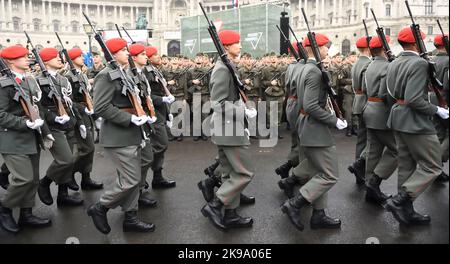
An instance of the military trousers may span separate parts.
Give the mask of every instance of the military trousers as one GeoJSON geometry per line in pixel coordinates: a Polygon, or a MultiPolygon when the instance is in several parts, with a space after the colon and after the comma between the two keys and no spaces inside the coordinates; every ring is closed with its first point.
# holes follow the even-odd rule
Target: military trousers
{"type": "Polygon", "coordinates": [[[168,147],[169,142],[166,127],[166,125],[162,123],[158,122],[154,124],[153,125],[153,132],[151,135],[151,143],[153,150],[153,161],[151,167],[154,172],[156,171],[160,171],[163,169],[165,153],[168,147]]]}
{"type": "Polygon", "coordinates": [[[362,157],[366,157],[367,136],[367,130],[365,122],[362,114],[358,115],[358,131],[356,149],[355,155],[356,160],[362,157]]]}
{"type": "Polygon", "coordinates": [[[2,202],[2,205],[7,208],[32,208],[35,204],[35,198],[39,183],[39,168],[40,152],[39,149],[37,154],[27,155],[23,154],[1,154],[10,172],[9,180],[10,184],[2,202]]]}
{"type": "Polygon", "coordinates": [[[327,192],[337,183],[339,176],[338,166],[337,151],[335,146],[329,147],[306,147],[302,146],[298,149],[301,152],[300,157],[304,157],[299,164],[294,170],[294,176],[299,180],[302,185],[299,191],[302,196],[313,205],[314,209],[319,210],[325,209],[327,206],[327,192]]]}
{"type": "Polygon", "coordinates": [[[68,134],[69,143],[74,157],[74,164],[73,173],[78,172],[82,174],[86,174],[92,172],[94,158],[95,152],[95,145],[94,141],[95,133],[94,127],[91,125],[86,125],[87,134],[85,139],[82,138],[79,129],[75,129],[73,132],[68,134]]]}
{"type": "Polygon", "coordinates": [[[141,167],[141,145],[137,146],[131,146],[116,148],[105,148],[105,152],[109,157],[116,169],[117,173],[117,177],[113,187],[105,192],[100,199],[100,203],[106,207],[113,209],[120,206],[124,212],[138,210],[138,199],[142,180],[141,167]]]}
{"type": "Polygon", "coordinates": [[[69,183],[72,178],[73,169],[74,165],[74,160],[72,152],[70,146],[68,138],[65,132],[53,130],[51,132],[55,139],[55,141],[50,151],[54,160],[53,161],[47,170],[46,176],[57,184],[57,185],[69,183]]]}
{"type": "Polygon", "coordinates": [[[3,163],[0,168],[0,172],[5,174],[9,174],[10,172],[8,168],[7,167],[6,163],[3,163]]]}
{"type": "Polygon", "coordinates": [[[375,174],[384,180],[388,180],[397,168],[398,164],[397,159],[397,148],[394,135],[392,130],[380,130],[367,128],[367,135],[368,139],[367,146],[366,173],[366,182],[369,182],[372,177],[375,174]]]}
{"type": "Polygon", "coordinates": [[[354,116],[352,111],[355,95],[347,92],[344,92],[343,97],[343,102],[342,104],[344,115],[345,120],[348,122],[348,127],[351,128],[357,125],[357,118],[355,115],[354,116]]]}
{"type": "Polygon", "coordinates": [[[202,125],[204,121],[210,114],[211,113],[204,113],[203,111],[203,107],[209,100],[209,95],[200,93],[194,93],[193,95],[193,99],[191,107],[192,111],[193,118],[192,125],[192,135],[195,137],[201,136],[206,134],[208,134],[203,131],[202,126],[202,125]]]}
{"type": "Polygon", "coordinates": [[[236,209],[240,204],[240,194],[249,184],[254,176],[248,146],[218,146],[219,161],[221,166],[221,173],[222,183],[221,187],[217,190],[216,195],[222,202],[226,209],[236,209]]]}
{"type": "Polygon", "coordinates": [[[420,196],[427,188],[442,172],[441,151],[440,144],[437,135],[424,135],[412,134],[394,131],[398,152],[398,186],[406,191],[413,200],[420,196]]]}
{"type": "Polygon", "coordinates": [[[266,95],[266,118],[267,118],[266,122],[268,125],[269,123],[271,128],[278,127],[279,127],[281,123],[284,106],[283,107],[284,99],[284,95],[282,96],[277,97],[266,95]],[[276,102],[275,106],[274,104],[275,110],[271,107],[271,104],[276,102]],[[275,115],[276,112],[276,116],[272,116],[272,115],[273,110],[275,115]]]}
{"type": "Polygon", "coordinates": [[[144,187],[148,172],[152,164],[154,156],[152,147],[151,140],[147,140],[144,148],[142,148],[141,155],[141,177],[142,175],[141,184],[141,189],[144,187]]]}
{"type": "Polygon", "coordinates": [[[294,168],[298,166],[300,162],[299,154],[300,156],[299,149],[299,137],[297,129],[294,127],[292,127],[291,132],[291,148],[290,152],[288,156],[288,160],[291,161],[294,168]]]}

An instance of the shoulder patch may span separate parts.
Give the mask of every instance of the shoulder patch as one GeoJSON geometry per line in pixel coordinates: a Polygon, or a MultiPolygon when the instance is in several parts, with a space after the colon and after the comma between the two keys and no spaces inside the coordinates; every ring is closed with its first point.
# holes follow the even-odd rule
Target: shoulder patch
{"type": "Polygon", "coordinates": [[[11,79],[7,78],[0,78],[0,88],[5,88],[10,86],[14,86],[14,82],[11,79]]]}

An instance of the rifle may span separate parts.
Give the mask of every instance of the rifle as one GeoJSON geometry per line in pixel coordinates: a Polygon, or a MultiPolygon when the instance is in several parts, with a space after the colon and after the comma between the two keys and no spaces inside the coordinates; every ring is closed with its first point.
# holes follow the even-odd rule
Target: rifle
{"type": "Polygon", "coordinates": [[[302,59],[299,56],[299,55],[288,38],[286,36],[283,31],[282,31],[278,25],[276,25],[277,28],[281,34],[283,38],[285,43],[288,45],[290,50],[297,62],[298,62],[302,59]]]}
{"type": "Polygon", "coordinates": [[[448,56],[449,54],[449,40],[448,35],[445,34],[439,20],[437,20],[438,25],[442,34],[442,37],[443,41],[447,54],[448,56]]]}
{"type": "MultiPolygon", "coordinates": [[[[83,14],[86,19],[88,23],[91,27],[95,36],[94,38],[96,39],[103,51],[105,59],[116,73],[118,73],[119,77],[121,83],[123,88],[122,90],[122,94],[128,97],[137,116],[147,116],[146,112],[143,109],[142,105],[138,96],[136,93],[136,88],[134,84],[128,80],[124,71],[119,65],[108,48],[106,44],[103,39],[102,35],[97,31],[95,29],[87,15],[83,11],[83,14]]],[[[147,139],[146,133],[141,126],[142,135],[144,139],[147,139]]]]}
{"type": "MultiPolygon", "coordinates": [[[[44,77],[48,80],[50,89],[51,90],[49,94],[48,95],[49,98],[53,99],[54,102],[57,108],[58,115],[61,116],[68,115],[66,111],[62,102],[62,97],[58,90],[56,88],[52,78],[41,58],[38,51],[37,50],[33,45],[29,36],[25,30],[24,32],[27,38],[27,42],[30,46],[32,50],[31,50],[35,58],[35,59],[39,66],[44,77]]],[[[68,107],[70,108],[69,104],[68,107]]]]}
{"type": "Polygon", "coordinates": [[[307,52],[303,46],[302,42],[300,42],[296,36],[296,35],[290,25],[289,24],[289,28],[291,32],[296,40],[298,49],[298,53],[301,58],[306,62],[308,58],[307,52]]]}
{"type": "Polygon", "coordinates": [[[84,82],[80,82],[82,77],[75,67],[72,60],[71,60],[67,50],[64,46],[57,32],[54,33],[56,34],[58,41],[59,41],[62,48],[60,52],[61,55],[63,54],[65,58],[66,62],[68,62],[70,70],[75,77],[74,82],[79,84],[82,92],[83,94],[84,101],[86,104],[87,109],[92,112],[94,109],[93,102],[84,82]]]}
{"type": "MultiPolygon", "coordinates": [[[[429,66],[429,76],[431,80],[430,86],[436,95],[440,107],[448,108],[446,101],[440,91],[443,89],[443,85],[438,78],[436,72],[436,65],[429,57],[427,53],[426,47],[422,38],[420,29],[420,25],[416,24],[409,5],[408,1],[405,1],[408,11],[412,21],[411,28],[421,57],[427,61],[429,66]]],[[[447,123],[448,126],[448,122],[447,123]]]]}
{"type": "Polygon", "coordinates": [[[369,34],[365,19],[363,19],[363,23],[365,30],[367,45],[371,54],[372,58],[376,57],[375,56],[372,49],[370,47],[370,42],[372,38],[369,34]]]}
{"type": "Polygon", "coordinates": [[[243,84],[239,78],[237,73],[226,53],[224,48],[219,38],[216,27],[215,26],[212,21],[212,20],[209,19],[203,6],[200,2],[199,4],[206,19],[208,24],[208,31],[222,61],[228,69],[231,74],[238,93],[241,97],[244,103],[247,103],[248,99],[246,95],[245,94],[245,88],[243,84]]]}
{"type": "Polygon", "coordinates": [[[314,56],[317,62],[316,64],[319,69],[321,70],[322,74],[322,79],[328,94],[331,101],[332,106],[337,117],[338,118],[344,120],[343,115],[339,107],[336,99],[337,95],[335,91],[332,89],[331,84],[330,78],[328,73],[325,69],[320,53],[319,47],[316,40],[315,35],[315,33],[311,31],[309,25],[306,14],[303,7],[302,7],[302,11],[308,31],[307,36],[311,44],[311,48],[314,54],[314,56]]]}
{"type": "Polygon", "coordinates": [[[378,36],[380,39],[383,46],[384,50],[389,62],[391,62],[395,60],[395,56],[393,54],[385,35],[383,27],[380,27],[380,26],[375,15],[373,8],[371,8],[371,11],[375,22],[377,26],[376,33],[377,31],[378,36]]]}
{"type": "MultiPolygon", "coordinates": [[[[5,76],[11,80],[17,93],[13,99],[20,102],[21,106],[29,120],[34,123],[38,119],[42,119],[40,116],[39,111],[37,107],[33,102],[32,98],[26,94],[26,93],[22,88],[16,81],[15,76],[6,64],[2,58],[0,58],[0,76],[5,76]]],[[[36,131],[39,135],[38,136],[40,143],[43,142],[41,127],[36,131]]]]}

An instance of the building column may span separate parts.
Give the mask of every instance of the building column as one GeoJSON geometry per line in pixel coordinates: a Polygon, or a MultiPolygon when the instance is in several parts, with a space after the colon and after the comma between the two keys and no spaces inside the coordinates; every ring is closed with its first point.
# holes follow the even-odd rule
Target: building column
{"type": "Polygon", "coordinates": [[[335,25],[337,21],[337,0],[333,0],[333,14],[332,25],[335,25]]]}
{"type": "Polygon", "coordinates": [[[343,15],[344,17],[343,10],[343,0],[339,0],[339,25],[342,25],[343,23],[343,15]]]}
{"type": "Polygon", "coordinates": [[[149,24],[150,24],[150,20],[151,22],[150,17],[150,8],[148,7],[146,7],[146,17],[149,24]]]}
{"type": "Polygon", "coordinates": [[[122,24],[123,20],[123,6],[119,6],[119,23],[117,24],[122,24]]]}
{"type": "Polygon", "coordinates": [[[12,1],[10,0],[8,0],[8,4],[9,16],[8,15],[9,19],[8,18],[9,25],[9,29],[13,29],[12,13],[12,1]]]}
{"type": "Polygon", "coordinates": [[[34,29],[33,24],[33,9],[32,0],[28,0],[28,8],[29,24],[29,30],[34,29]]]}
{"type": "Polygon", "coordinates": [[[100,22],[100,17],[101,19],[100,12],[100,5],[97,5],[96,20],[98,25],[100,22]]]}
{"type": "Polygon", "coordinates": [[[153,13],[153,24],[157,24],[158,22],[158,12],[159,14],[158,9],[159,9],[158,2],[159,1],[155,0],[153,2],[153,11],[152,9],[153,13]]]}
{"type": "Polygon", "coordinates": [[[42,1],[42,22],[41,27],[42,25],[42,31],[46,31],[45,27],[48,27],[47,19],[46,10],[45,3],[46,2],[42,1]]]}
{"type": "Polygon", "coordinates": [[[328,17],[325,13],[325,0],[321,0],[321,26],[325,26],[326,22],[328,18],[328,17]]]}
{"type": "Polygon", "coordinates": [[[6,19],[6,16],[4,6],[4,0],[1,0],[0,3],[1,7],[0,5],[0,29],[5,29],[5,23],[4,23],[6,19]]]}
{"type": "Polygon", "coordinates": [[[53,22],[53,15],[52,8],[52,4],[49,0],[48,5],[49,14],[48,15],[49,19],[48,28],[50,29],[54,29],[52,28],[53,22]]]}
{"type": "Polygon", "coordinates": [[[68,23],[66,24],[70,25],[71,24],[72,16],[71,5],[69,2],[67,5],[67,15],[68,23]]]}
{"type": "Polygon", "coordinates": [[[297,28],[303,28],[303,25],[304,21],[301,9],[302,7],[302,0],[299,0],[298,3],[298,15],[299,19],[298,20],[298,24],[297,28]]]}
{"type": "Polygon", "coordinates": [[[315,25],[318,26],[319,26],[321,22],[320,11],[319,13],[320,7],[319,0],[316,0],[316,8],[315,12],[316,16],[315,25]]]}
{"type": "Polygon", "coordinates": [[[107,6],[103,5],[103,14],[102,18],[103,24],[103,28],[106,29],[106,7],[107,6]]]}
{"type": "Polygon", "coordinates": [[[165,24],[167,21],[167,5],[166,1],[162,1],[162,20],[161,22],[165,24]]]}

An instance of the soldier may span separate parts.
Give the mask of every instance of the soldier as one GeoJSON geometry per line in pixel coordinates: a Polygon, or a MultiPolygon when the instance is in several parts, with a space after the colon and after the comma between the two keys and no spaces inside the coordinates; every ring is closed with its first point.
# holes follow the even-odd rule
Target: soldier
{"type": "MultiPolygon", "coordinates": [[[[248,217],[242,217],[238,215],[236,210],[240,204],[240,194],[251,181],[254,175],[251,169],[248,148],[250,144],[249,136],[249,132],[244,130],[244,113],[248,118],[252,118],[256,117],[256,109],[246,109],[234,84],[230,71],[222,61],[218,59],[212,73],[211,80],[211,93],[212,107],[214,111],[211,122],[212,127],[212,141],[218,148],[220,163],[222,167],[222,184],[217,191],[213,200],[205,205],[201,210],[203,215],[211,220],[215,226],[221,229],[244,227],[251,227],[253,224],[253,219],[248,217]],[[233,122],[232,132],[226,128],[233,122]],[[221,209],[225,209],[224,215],[221,209]]],[[[240,53],[240,35],[236,31],[224,30],[219,33],[220,40],[224,46],[226,52],[231,61],[236,61],[240,53]]]]}
{"type": "MultiPolygon", "coordinates": [[[[105,66],[102,60],[101,53],[96,51],[92,51],[93,57],[93,65],[91,69],[89,69],[87,75],[89,79],[89,83],[92,87],[94,80],[96,76],[105,66]]],[[[94,114],[93,117],[96,121],[95,129],[96,131],[97,136],[94,142],[95,143],[99,143],[99,135],[100,133],[99,128],[102,120],[99,118],[94,114]]],[[[93,91],[91,91],[91,96],[93,96],[93,91]]]]}
{"type": "Polygon", "coordinates": [[[48,168],[45,177],[40,180],[38,194],[42,202],[47,205],[53,205],[53,199],[50,190],[51,183],[55,182],[58,186],[57,206],[78,206],[83,204],[83,200],[78,197],[69,195],[68,190],[68,185],[71,181],[74,165],[74,160],[68,139],[69,134],[73,133],[77,122],[77,118],[74,114],[72,107],[70,97],[72,90],[70,83],[65,77],[56,72],[64,67],[59,56],[58,50],[54,48],[44,48],[39,53],[40,56],[51,77],[50,77],[56,91],[53,90],[49,79],[42,73],[37,76],[37,80],[43,93],[41,101],[42,108],[41,112],[50,128],[52,134],[56,140],[50,150],[54,160],[48,168]],[[59,96],[64,105],[64,109],[66,113],[70,113],[70,117],[66,115],[59,116],[61,110],[54,100],[55,93],[59,96]]]}
{"type": "MultiPolygon", "coordinates": [[[[393,103],[392,97],[389,96],[386,86],[386,76],[389,63],[385,54],[385,51],[379,37],[373,37],[370,43],[370,48],[375,57],[368,67],[365,75],[365,79],[368,98],[368,102],[363,114],[364,121],[367,127],[367,143],[366,182],[367,187],[366,194],[366,201],[382,205],[385,203],[388,197],[380,191],[381,182],[389,179],[397,168],[397,149],[393,131],[387,127],[387,122],[393,103]]],[[[389,36],[386,36],[387,41],[390,41],[389,36]]]]}
{"type": "Polygon", "coordinates": [[[365,73],[367,68],[371,61],[370,54],[369,44],[366,37],[362,37],[357,41],[356,45],[360,54],[358,60],[352,69],[352,85],[355,96],[353,107],[353,114],[358,116],[358,129],[357,142],[355,156],[355,162],[347,169],[355,175],[357,184],[365,184],[365,178],[366,156],[365,150],[367,143],[367,131],[362,114],[363,110],[367,103],[367,96],[365,86],[365,73]]]}
{"type": "MultiPolygon", "coordinates": [[[[309,58],[306,64],[302,68],[297,79],[298,86],[297,90],[298,104],[300,109],[300,113],[298,121],[298,127],[300,150],[305,157],[295,169],[294,174],[299,182],[304,183],[297,195],[283,204],[282,208],[282,212],[288,215],[290,220],[298,230],[302,231],[305,228],[301,222],[301,212],[305,206],[312,204],[314,208],[310,223],[312,229],[325,228],[340,228],[341,224],[340,219],[333,219],[327,216],[324,210],[327,204],[327,192],[337,183],[338,177],[338,163],[336,149],[333,137],[330,130],[331,126],[340,129],[345,129],[347,125],[346,121],[341,120],[325,109],[327,104],[328,96],[322,77],[322,72],[317,66],[309,39],[307,37],[303,44],[305,47],[309,58]]],[[[315,36],[319,49],[321,58],[325,59],[327,55],[329,39],[323,34],[316,33],[315,36]]]]}
{"type": "MultiPolygon", "coordinates": [[[[418,55],[419,50],[412,31],[409,27],[401,30],[398,36],[398,40],[404,51],[399,58],[389,64],[387,75],[387,88],[389,93],[396,101],[391,111],[388,122],[388,127],[394,130],[398,153],[398,169],[399,187],[398,194],[387,202],[387,208],[401,224],[427,224],[431,221],[429,215],[422,215],[414,211],[413,203],[442,172],[442,165],[440,144],[431,117],[437,114],[441,118],[446,120],[449,116],[449,110],[434,105],[428,101],[429,67],[428,63],[418,55]]],[[[425,39],[425,34],[421,32],[422,38],[425,39]]]]}
{"type": "Polygon", "coordinates": [[[273,53],[270,58],[270,64],[262,70],[262,83],[264,87],[265,91],[265,97],[267,105],[266,109],[267,113],[267,121],[271,129],[277,129],[279,139],[284,138],[278,132],[281,122],[285,92],[283,87],[284,85],[282,81],[282,73],[280,68],[277,64],[277,58],[273,53]],[[271,102],[276,102],[276,107],[275,111],[278,119],[275,123],[271,123],[275,117],[271,116],[271,102]]]}
{"type": "Polygon", "coordinates": [[[81,120],[79,120],[79,130],[75,130],[68,139],[70,145],[73,152],[74,152],[74,145],[76,145],[74,167],[72,177],[72,182],[68,187],[74,190],[78,190],[78,186],[74,178],[75,172],[80,172],[82,176],[81,185],[82,190],[98,190],[103,188],[103,184],[92,181],[90,174],[92,171],[95,151],[94,136],[94,129],[95,125],[92,116],[94,114],[93,110],[88,109],[87,100],[91,101],[89,92],[91,90],[88,78],[82,71],[85,66],[82,54],[82,50],[78,48],[72,48],[68,53],[73,64],[77,72],[77,76],[71,71],[67,71],[66,77],[69,81],[73,90],[71,98],[73,103],[74,110],[81,116],[81,120]]]}
{"type": "MultiPolygon", "coordinates": [[[[434,40],[434,44],[438,52],[434,59],[433,59],[436,63],[437,73],[437,77],[443,84],[445,74],[448,73],[449,67],[449,57],[446,51],[445,46],[442,35],[437,35],[434,40]]],[[[447,124],[435,116],[433,119],[435,124],[439,139],[441,143],[442,153],[443,153],[442,160],[443,162],[447,162],[449,159],[449,135],[448,122],[447,124]]],[[[449,181],[449,176],[443,171],[436,181],[445,182],[449,181]]],[[[434,105],[439,105],[437,98],[433,91],[429,91],[430,100],[434,105]]],[[[443,91],[444,95],[445,97],[445,91],[443,91]]]]}
{"type": "MultiPolygon", "coordinates": [[[[150,120],[147,115],[137,116],[128,95],[130,91],[125,93],[120,72],[123,69],[114,69],[109,63],[97,76],[94,83],[94,110],[103,120],[100,137],[100,143],[113,163],[117,172],[117,178],[112,188],[105,192],[97,203],[90,206],[86,213],[91,217],[97,229],[104,234],[108,234],[111,230],[107,217],[108,210],[120,206],[125,213],[123,232],[152,232],[156,228],[153,224],[142,222],[137,217],[139,192],[142,180],[141,167],[141,146],[143,138],[141,127],[150,120]]],[[[114,38],[106,41],[106,46],[120,67],[125,67],[128,63],[127,41],[119,38],[114,38]]],[[[124,75],[126,79],[134,87],[133,81],[124,75]]]]}
{"type": "Polygon", "coordinates": [[[154,158],[151,167],[153,171],[152,189],[171,188],[176,187],[176,181],[165,179],[162,173],[165,153],[168,147],[168,137],[166,127],[167,123],[170,129],[173,117],[169,112],[169,105],[175,101],[175,97],[167,90],[167,83],[162,74],[157,67],[161,66],[161,59],[156,48],[152,47],[146,47],[146,54],[148,58],[148,65],[143,70],[143,72],[149,82],[152,89],[151,97],[156,108],[157,120],[153,125],[154,131],[151,135],[151,143],[153,147],[154,158]]]}
{"type": "Polygon", "coordinates": [[[38,217],[32,214],[32,209],[35,205],[35,196],[38,188],[39,174],[40,145],[37,137],[43,136],[49,148],[54,138],[49,132],[47,127],[44,131],[44,120],[39,118],[33,122],[28,118],[20,100],[15,98],[16,92],[16,88],[14,82],[24,91],[26,99],[33,103],[34,95],[39,88],[34,78],[25,75],[29,68],[28,50],[21,46],[15,45],[3,49],[0,56],[4,58],[7,67],[11,70],[15,77],[15,81],[5,76],[0,78],[0,152],[6,164],[12,173],[11,182],[0,207],[0,226],[6,230],[13,233],[17,233],[21,227],[45,227],[51,225],[51,220],[38,217]],[[18,225],[13,217],[12,210],[17,207],[20,208],[20,215],[18,225]],[[39,129],[41,134],[37,136],[39,129]]]}
{"type": "Polygon", "coordinates": [[[346,136],[350,137],[353,135],[357,135],[356,129],[357,125],[357,121],[352,109],[355,97],[352,88],[352,76],[351,78],[352,66],[353,68],[351,61],[347,58],[342,62],[339,73],[338,80],[339,87],[342,94],[342,107],[344,114],[344,116],[348,123],[347,131],[346,136]]]}

